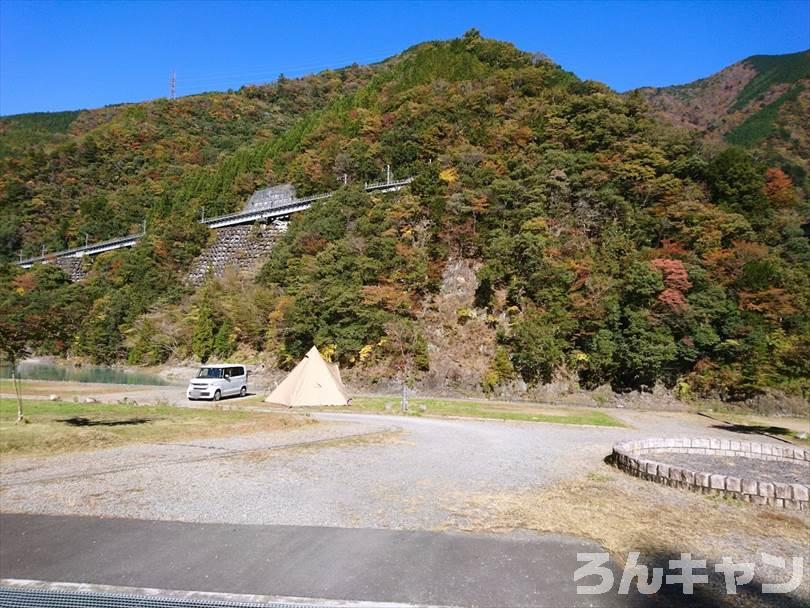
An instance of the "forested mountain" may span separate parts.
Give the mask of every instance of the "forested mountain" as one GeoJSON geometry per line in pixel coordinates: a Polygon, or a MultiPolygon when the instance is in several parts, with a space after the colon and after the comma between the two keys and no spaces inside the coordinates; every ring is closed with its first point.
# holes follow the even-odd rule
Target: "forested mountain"
{"type": "MultiPolygon", "coordinates": [[[[467,331],[466,346],[485,363],[469,362],[485,391],[517,378],[538,384],[562,375],[588,387],[641,388],[661,381],[679,392],[742,398],[771,387],[798,394],[810,389],[810,244],[801,227],[809,205],[783,165],[737,147],[707,148],[699,135],[654,121],[642,94],[619,95],[600,83],[581,80],[551,62],[470,31],[462,39],[421,44],[386,62],[241,90],[83,112],[42,135],[3,141],[1,226],[4,256],[78,243],[90,229],[94,239],[125,232],[148,215],[150,233],[135,249],[99,255],[87,280],[74,285],[53,265],[24,272],[7,263],[0,272],[0,336],[10,343],[107,362],[158,363],[170,359],[228,357],[239,347],[285,365],[301,356],[314,343],[362,379],[406,374],[418,381],[445,358],[435,336],[467,331]],[[195,293],[181,277],[208,239],[208,230],[192,221],[203,206],[211,213],[234,210],[255,187],[292,181],[300,194],[336,189],[345,173],[350,186],[295,218],[255,282],[232,276],[209,281],[195,293]],[[447,273],[461,260],[476,272],[475,300],[445,316],[447,273]],[[355,185],[378,178],[388,163],[415,182],[398,193],[369,195],[355,185]]],[[[3,136],[18,129],[20,118],[7,118],[3,136]]]]}
{"type": "Polygon", "coordinates": [[[753,56],[728,67],[713,75],[689,84],[659,88],[643,88],[638,90],[648,101],[655,116],[679,126],[699,131],[709,141],[714,143],[725,142],[754,149],[758,157],[769,163],[781,165],[796,183],[808,190],[806,181],[810,154],[810,50],[786,55],[763,55],[753,56]]]}
{"type": "Polygon", "coordinates": [[[196,211],[199,205],[208,203],[212,213],[229,209],[256,189],[276,180],[271,166],[260,167],[254,172],[241,172],[218,190],[219,198],[194,199],[195,191],[225,159],[247,143],[270,142],[287,132],[299,119],[332,104],[366,83],[373,72],[370,68],[352,67],[297,80],[281,79],[275,84],[259,87],[246,87],[235,93],[214,93],[78,112],[28,114],[0,118],[0,205],[0,259],[8,258],[18,251],[25,255],[38,253],[44,245],[49,252],[83,243],[86,233],[92,241],[124,234],[140,225],[144,218],[166,214],[176,203],[186,211],[196,211]]]}

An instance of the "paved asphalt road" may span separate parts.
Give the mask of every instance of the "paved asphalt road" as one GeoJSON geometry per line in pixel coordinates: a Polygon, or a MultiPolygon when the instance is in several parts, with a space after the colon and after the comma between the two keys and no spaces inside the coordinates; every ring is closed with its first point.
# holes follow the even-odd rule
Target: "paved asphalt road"
{"type": "Polygon", "coordinates": [[[264,595],[462,606],[624,606],[638,601],[613,595],[576,596],[573,575],[578,566],[576,552],[599,552],[599,547],[585,540],[528,534],[478,535],[434,531],[454,525],[454,510],[463,509],[467,498],[480,493],[515,492],[542,486],[599,466],[615,441],[653,432],[676,434],[696,430],[694,420],[633,417],[633,428],[586,428],[550,425],[333,414],[319,414],[324,424],[285,433],[161,445],[144,445],[0,463],[3,487],[0,521],[0,578],[264,595]],[[277,450],[273,446],[389,429],[392,425],[402,430],[392,438],[371,442],[322,444],[315,448],[277,450]]]}
{"type": "MultiPolygon", "coordinates": [[[[251,594],[463,606],[625,606],[636,602],[617,596],[576,596],[573,573],[578,566],[575,553],[600,551],[594,543],[568,538],[543,536],[517,537],[453,534],[431,532],[313,527],[204,524],[63,516],[1,514],[0,519],[0,574],[3,578],[65,581],[111,585],[251,594]]],[[[597,582],[586,578],[578,584],[597,582]]]]}

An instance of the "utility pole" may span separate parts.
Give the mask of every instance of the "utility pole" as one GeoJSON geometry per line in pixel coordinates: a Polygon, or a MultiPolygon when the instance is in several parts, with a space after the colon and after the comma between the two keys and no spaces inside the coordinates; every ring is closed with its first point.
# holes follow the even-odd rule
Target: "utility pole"
{"type": "Polygon", "coordinates": [[[390,164],[387,164],[386,167],[387,174],[386,179],[386,183],[389,184],[390,184],[391,180],[391,173],[390,164]]]}
{"type": "Polygon", "coordinates": [[[344,173],[342,179],[344,186],[347,185],[348,178],[347,173],[344,173]]]}
{"type": "Polygon", "coordinates": [[[174,100],[176,95],[176,71],[173,70],[170,77],[169,88],[169,96],[170,100],[174,100]]]}
{"type": "Polygon", "coordinates": [[[145,218],[142,223],[142,232],[145,236],[146,233],[147,221],[145,218]]]}
{"type": "Polygon", "coordinates": [[[42,244],[41,247],[41,256],[43,256],[44,257],[46,249],[44,244],[42,244]]]}
{"type": "Polygon", "coordinates": [[[205,221],[205,208],[204,205],[201,209],[201,223],[205,221]]]}
{"type": "Polygon", "coordinates": [[[89,237],[87,233],[85,233],[85,248],[88,247],[89,241],[89,237]]]}

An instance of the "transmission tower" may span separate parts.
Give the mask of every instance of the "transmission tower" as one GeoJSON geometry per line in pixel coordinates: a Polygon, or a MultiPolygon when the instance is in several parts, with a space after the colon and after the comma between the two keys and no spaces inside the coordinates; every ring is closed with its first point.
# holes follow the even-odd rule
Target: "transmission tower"
{"type": "Polygon", "coordinates": [[[176,94],[176,71],[173,70],[170,77],[169,88],[169,98],[174,101],[176,94]]]}

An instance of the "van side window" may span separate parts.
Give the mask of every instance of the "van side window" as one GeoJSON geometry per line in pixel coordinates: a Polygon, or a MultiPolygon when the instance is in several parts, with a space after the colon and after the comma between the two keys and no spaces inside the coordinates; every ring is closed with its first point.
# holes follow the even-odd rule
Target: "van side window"
{"type": "Polygon", "coordinates": [[[231,369],[231,373],[232,377],[240,376],[244,375],[244,369],[241,367],[235,367],[231,369]]]}

